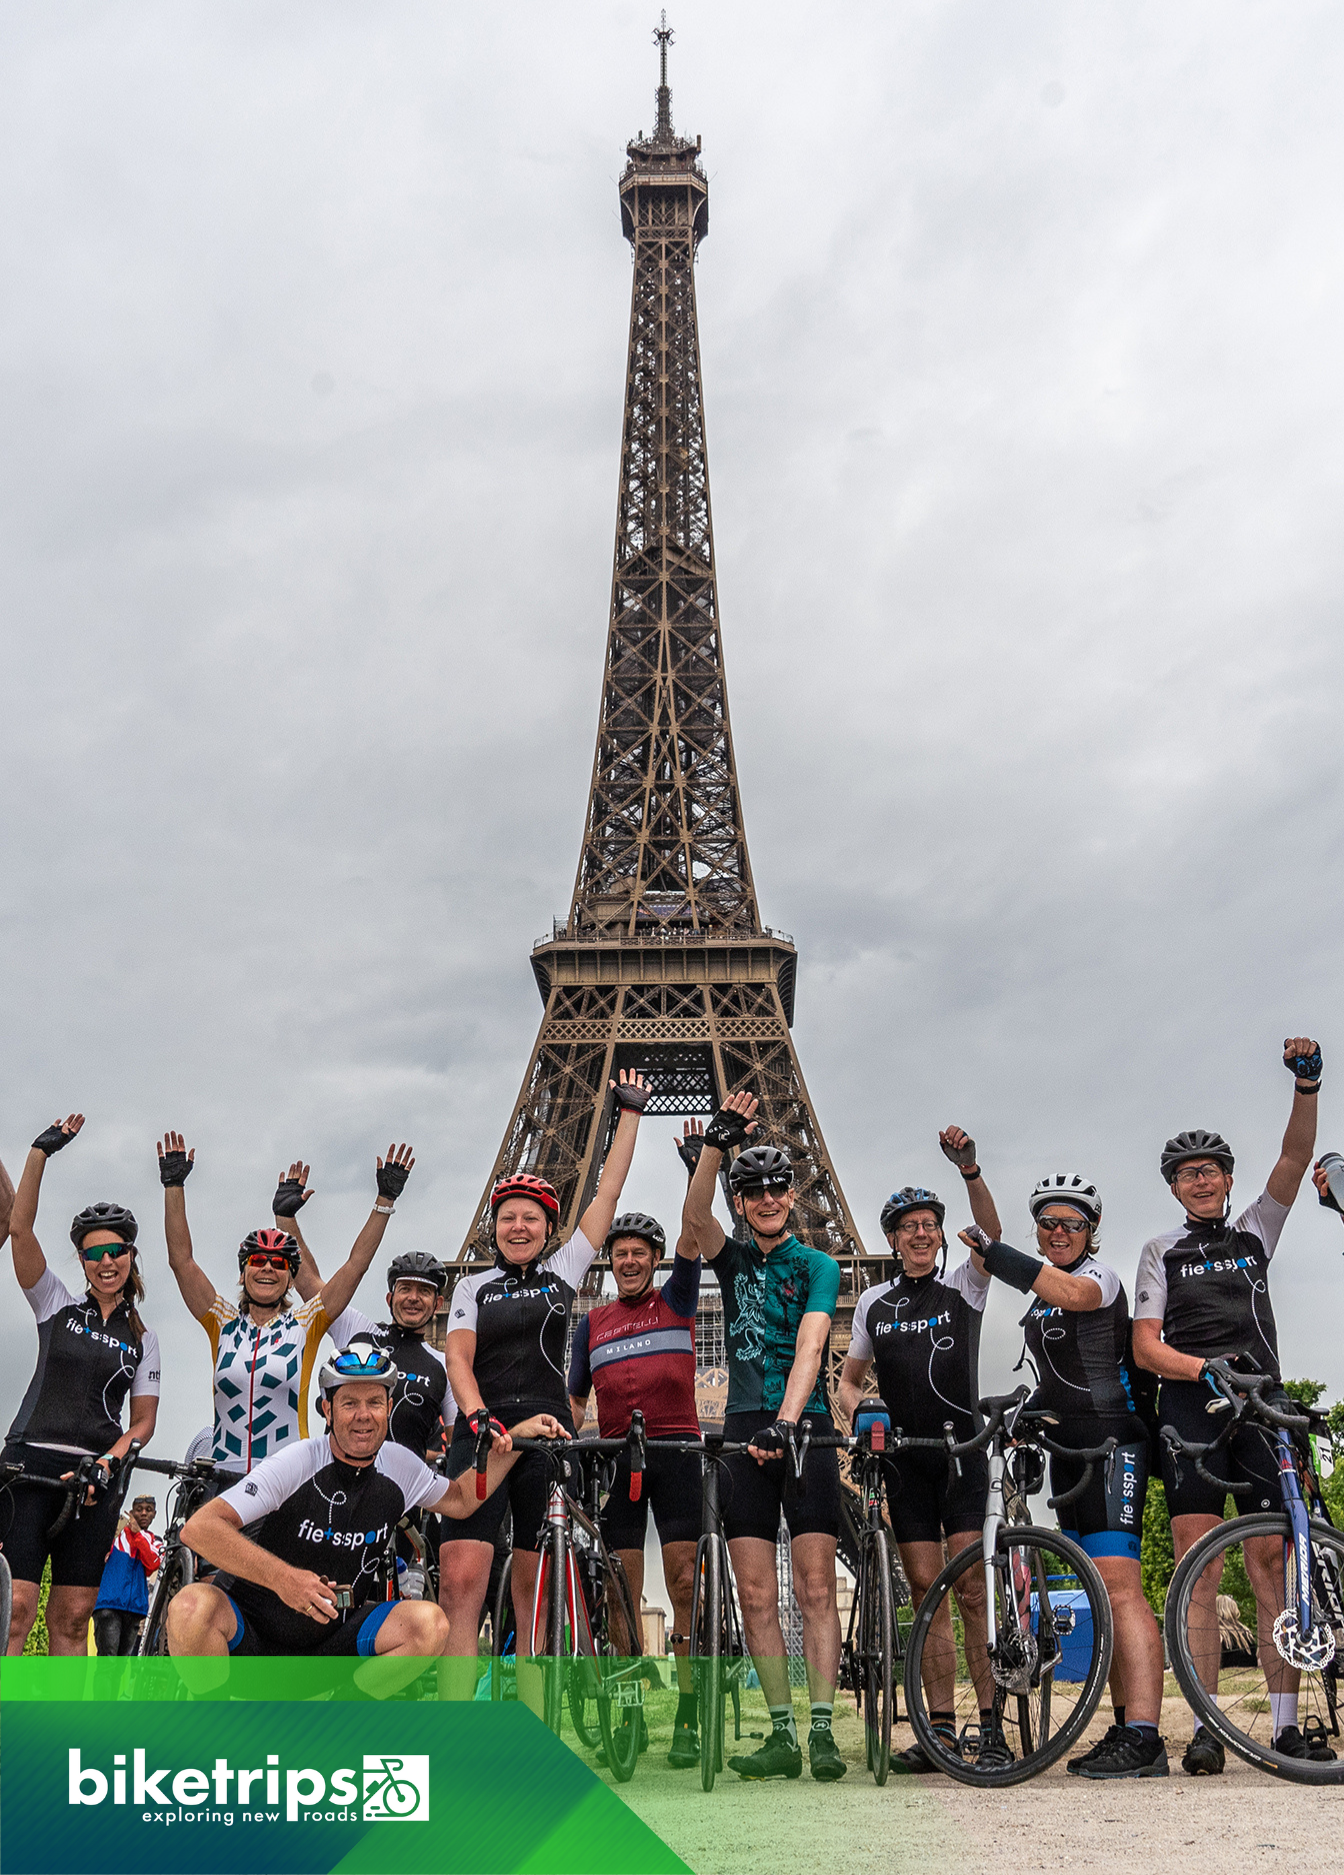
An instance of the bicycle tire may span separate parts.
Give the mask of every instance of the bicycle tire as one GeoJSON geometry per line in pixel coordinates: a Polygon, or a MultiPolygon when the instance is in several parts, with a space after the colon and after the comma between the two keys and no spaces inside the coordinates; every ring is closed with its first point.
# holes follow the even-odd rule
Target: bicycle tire
{"type": "Polygon", "coordinates": [[[724,1695],[723,1665],[724,1633],[722,1551],[718,1537],[710,1535],[699,1539],[693,1595],[691,1657],[696,1681],[701,1784],[704,1791],[712,1791],[717,1773],[723,1769],[724,1695]]]}
{"type": "MultiPolygon", "coordinates": [[[[1058,1532],[1034,1526],[1005,1526],[1000,1533],[1000,1559],[993,1570],[1000,1604],[1006,1574],[1013,1569],[1015,1553],[1027,1571],[1022,1582],[1011,1587],[1015,1613],[1009,1623],[998,1620],[1002,1635],[1014,1630],[1024,1591],[1029,1598],[1030,1645],[1036,1649],[1043,1629],[1047,1635],[1047,1670],[1030,1669],[1034,1688],[1020,1697],[999,1678],[1000,1667],[986,1663],[995,1680],[994,1703],[1001,1723],[1017,1731],[1019,1748],[1010,1765],[984,1769],[952,1750],[932,1729],[925,1698],[924,1671],[937,1671],[942,1638],[929,1645],[935,1621],[950,1597],[954,1643],[959,1616],[954,1588],[972,1569],[984,1570],[980,1540],[957,1553],[939,1574],[920,1604],[910,1634],[904,1679],[906,1711],[918,1742],[935,1766],[962,1783],[979,1788],[1003,1788],[1028,1780],[1059,1760],[1082,1736],[1101,1697],[1110,1668],[1113,1628],[1109,1599],[1101,1577],[1081,1547],[1058,1532]],[[1065,1661],[1058,1643],[1068,1608],[1070,1625],[1077,1628],[1077,1610],[1063,1599],[1072,1590],[1050,1590],[1049,1583],[1076,1579],[1091,1615],[1092,1643],[1083,1678],[1062,1683],[1082,1687],[1061,1720],[1056,1667],[1065,1661]],[[1046,1734],[1043,1738],[1039,1707],[1031,1709],[1031,1698],[1044,1682],[1046,1734]],[[1048,1567],[1051,1557],[1063,1566],[1063,1574],[1048,1567]]],[[[953,1673],[953,1708],[970,1715],[970,1725],[978,1725],[979,1699],[968,1666],[958,1688],[955,1669],[965,1658],[964,1645],[947,1665],[953,1673]]]]}
{"type": "Polygon", "coordinates": [[[885,1530],[878,1529],[865,1538],[861,1576],[859,1633],[860,1669],[868,1767],[879,1787],[886,1783],[890,1768],[894,1697],[893,1637],[894,1615],[889,1551],[885,1530]]]}
{"type": "MultiPolygon", "coordinates": [[[[1251,1538],[1278,1537],[1285,1544],[1285,1574],[1290,1583],[1296,1564],[1290,1521],[1285,1512],[1268,1512],[1227,1520],[1198,1541],[1177,1566],[1168,1589],[1164,1621],[1173,1672],[1198,1721],[1239,1757],[1259,1769],[1297,1783],[1323,1785],[1344,1784],[1344,1757],[1321,1763],[1286,1757],[1272,1749],[1272,1720],[1257,1726],[1269,1712],[1268,1685],[1257,1647],[1257,1665],[1251,1669],[1222,1668],[1220,1643],[1219,1704],[1212,1703],[1195,1666],[1199,1635],[1192,1635],[1190,1618],[1195,1584],[1211,1563],[1220,1563],[1227,1551],[1251,1538]]],[[[1335,1676],[1344,1646],[1344,1631],[1333,1631],[1336,1652],[1322,1671],[1299,1670],[1299,1727],[1303,1698],[1335,1740],[1340,1739],[1335,1676]]],[[[1333,1567],[1337,1592],[1344,1586],[1344,1534],[1313,1518],[1308,1526],[1318,1568],[1333,1567]]],[[[1291,1604],[1292,1594],[1286,1589],[1285,1600],[1291,1604]]]]}
{"type": "Polygon", "coordinates": [[[12,1573],[3,1552],[0,1552],[0,1643],[7,1652],[13,1611],[12,1573]]]}
{"type": "Polygon", "coordinates": [[[172,1599],[184,1588],[194,1582],[196,1571],[194,1553],[184,1545],[179,1545],[161,1568],[152,1603],[142,1629],[136,1652],[143,1657],[166,1657],[169,1652],[167,1633],[167,1612],[172,1599]]]}
{"type": "Polygon", "coordinates": [[[571,1661],[567,1677],[566,1694],[570,1718],[577,1736],[587,1750],[596,1751],[603,1742],[596,1699],[589,1691],[589,1677],[582,1663],[571,1661]]]}
{"type": "Polygon", "coordinates": [[[619,1615],[628,1648],[638,1647],[641,1635],[626,1574],[619,1557],[608,1557],[598,1634],[596,1638],[598,1686],[596,1701],[598,1723],[608,1769],[617,1783],[629,1782],[638,1764],[643,1705],[618,1703],[615,1688],[627,1684],[642,1662],[642,1654],[620,1654],[613,1636],[613,1612],[619,1615]]]}
{"type": "Polygon", "coordinates": [[[550,1533],[545,1558],[548,1565],[547,1598],[543,1631],[546,1654],[541,1663],[543,1672],[543,1716],[545,1725],[558,1737],[561,1733],[568,1663],[565,1644],[568,1544],[565,1529],[559,1526],[550,1533]]]}
{"type": "Polygon", "coordinates": [[[518,1650],[515,1613],[511,1593],[511,1552],[502,1570],[491,1610],[491,1699],[498,1702],[504,1698],[503,1677],[504,1644],[513,1631],[515,1670],[518,1650]]]}

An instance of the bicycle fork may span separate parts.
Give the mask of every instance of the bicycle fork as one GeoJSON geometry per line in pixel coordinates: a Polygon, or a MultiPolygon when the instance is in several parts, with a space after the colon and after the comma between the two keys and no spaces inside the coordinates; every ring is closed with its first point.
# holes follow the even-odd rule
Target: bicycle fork
{"type": "Polygon", "coordinates": [[[563,1488],[559,1483],[552,1485],[548,1500],[544,1532],[545,1538],[538,1574],[531,1626],[531,1653],[534,1657],[551,1653],[548,1614],[552,1598],[552,1576],[558,1564],[564,1580],[557,1591],[563,1595],[564,1615],[568,1622],[569,1644],[563,1651],[572,1659],[595,1658],[595,1645],[573,1545],[569,1537],[569,1520],[563,1488]]]}
{"type": "MultiPolygon", "coordinates": [[[[1276,1436],[1281,1491],[1291,1533],[1284,1558],[1284,1606],[1274,1623],[1274,1643],[1281,1658],[1294,1668],[1321,1671],[1329,1664],[1336,1651],[1331,1619],[1340,1613],[1339,1609],[1323,1608],[1325,1620],[1318,1624],[1314,1618],[1312,1583],[1313,1555],[1309,1529],[1310,1515],[1298,1477],[1296,1448],[1286,1429],[1279,1427],[1276,1436]],[[1295,1568],[1295,1608],[1288,1607],[1287,1579],[1290,1556],[1295,1568]]],[[[1322,1580],[1326,1600],[1334,1599],[1328,1580],[1322,1580]]]]}

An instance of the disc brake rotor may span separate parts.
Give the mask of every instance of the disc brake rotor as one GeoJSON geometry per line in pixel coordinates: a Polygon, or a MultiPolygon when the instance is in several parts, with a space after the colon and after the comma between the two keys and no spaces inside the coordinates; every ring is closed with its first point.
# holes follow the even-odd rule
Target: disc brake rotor
{"type": "Polygon", "coordinates": [[[1032,1690],[1034,1678],[1039,1661],[1039,1650],[1034,1636],[1019,1627],[1001,1633],[991,1660],[992,1673],[995,1681],[1004,1691],[1015,1694],[1026,1694],[1032,1690]]]}
{"type": "Polygon", "coordinates": [[[1283,1660],[1296,1669],[1317,1672],[1323,1671],[1333,1660],[1336,1649],[1335,1638],[1329,1626],[1316,1624],[1306,1637],[1302,1636],[1296,1610],[1287,1609],[1280,1613],[1274,1624],[1273,1637],[1277,1652],[1283,1660]]]}

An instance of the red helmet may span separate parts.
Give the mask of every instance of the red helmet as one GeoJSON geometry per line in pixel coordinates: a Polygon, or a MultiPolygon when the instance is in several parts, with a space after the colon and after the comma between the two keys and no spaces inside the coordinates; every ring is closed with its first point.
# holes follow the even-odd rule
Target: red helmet
{"type": "Polygon", "coordinates": [[[297,1273],[300,1263],[300,1251],[296,1239],[287,1232],[271,1228],[251,1231],[239,1246],[239,1271],[245,1267],[251,1254],[261,1252],[285,1255],[292,1274],[297,1273]]]}
{"type": "Polygon", "coordinates": [[[548,1181],[526,1173],[517,1173],[498,1180],[491,1193],[490,1204],[492,1216],[506,1199],[514,1197],[531,1199],[542,1207],[551,1218],[558,1219],[560,1212],[560,1201],[556,1190],[548,1181]]]}

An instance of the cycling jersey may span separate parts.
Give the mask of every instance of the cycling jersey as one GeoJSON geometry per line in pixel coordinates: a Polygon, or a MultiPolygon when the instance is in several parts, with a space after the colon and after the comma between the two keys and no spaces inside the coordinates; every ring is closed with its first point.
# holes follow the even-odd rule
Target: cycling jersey
{"type": "Polygon", "coordinates": [[[393,1392],[389,1423],[389,1438],[422,1457],[439,1442],[444,1421],[451,1427],[457,1409],[448,1382],[443,1355],[424,1339],[423,1335],[394,1323],[377,1324],[352,1305],[327,1330],[336,1349],[344,1351],[357,1336],[366,1337],[395,1361],[401,1375],[393,1392]]]}
{"type": "MultiPolygon", "coordinates": [[[[841,1271],[834,1258],[806,1247],[792,1234],[766,1255],[750,1240],[727,1238],[710,1265],[721,1290],[729,1382],[726,1415],[776,1410],[781,1406],[796,1353],[797,1336],[804,1314],[818,1312],[834,1315],[841,1271]]],[[[813,1415],[828,1415],[823,1366],[802,1412],[813,1415]]]]}
{"type": "Polygon", "coordinates": [[[1069,1311],[1033,1296],[1027,1313],[1022,1319],[1027,1351],[1037,1372],[1038,1386],[1030,1404],[1049,1410],[1068,1422],[1087,1421],[1096,1428],[1096,1437],[1076,1438],[1077,1445],[1100,1443],[1112,1433],[1121,1439],[1134,1436],[1135,1399],[1128,1361],[1129,1314],[1126,1293],[1117,1272],[1093,1257],[1085,1256],[1061,1271],[1096,1283],[1102,1292],[1101,1304],[1091,1311],[1069,1311]]]}
{"type": "Polygon", "coordinates": [[[485,1405],[507,1425],[539,1412],[551,1412],[567,1426],[570,1420],[564,1358],[571,1306],[581,1280],[598,1253],[579,1230],[545,1262],[511,1266],[500,1257],[493,1269],[460,1278],[453,1293],[447,1331],[471,1331],[477,1336],[472,1372],[485,1405]]]}
{"type": "MultiPolygon", "coordinates": [[[[355,1468],[336,1457],[326,1436],[299,1442],[256,1464],[248,1475],[219,1498],[242,1518],[248,1538],[293,1567],[310,1571],[351,1590],[352,1615],[381,1597],[383,1564],[389,1537],[405,1512],[439,1501],[447,1488],[444,1479],[404,1448],[390,1441],[381,1446],[372,1464],[355,1468]]],[[[268,1653],[308,1654],[328,1644],[351,1615],[324,1624],[290,1608],[271,1590],[233,1576],[219,1581],[268,1653]]]]}
{"type": "Polygon", "coordinates": [[[202,1323],[210,1339],[214,1364],[214,1462],[249,1471],[257,1463],[307,1438],[309,1384],[320,1342],[330,1323],[320,1295],[286,1308],[259,1327],[236,1305],[217,1293],[202,1323]]]}
{"type": "Polygon", "coordinates": [[[949,1419],[959,1442],[979,1431],[978,1352],[982,1318],[991,1283],[968,1258],[949,1275],[940,1278],[935,1271],[914,1280],[903,1273],[889,1282],[866,1289],[855,1307],[848,1358],[875,1361],[878,1389],[893,1423],[914,1436],[938,1436],[949,1419]]]}
{"type": "Polygon", "coordinates": [[[1183,1224],[1148,1241],[1141,1252],[1136,1279],[1135,1320],[1160,1320],[1164,1340],[1179,1351],[1206,1358],[1245,1355],[1254,1370],[1280,1377],[1277,1333],[1267,1285],[1268,1267],[1290,1210],[1265,1192],[1232,1222],[1185,1219],[1183,1224]]]}
{"type": "Polygon", "coordinates": [[[694,1330],[702,1265],[700,1260],[677,1256],[672,1274],[661,1289],[651,1289],[632,1301],[619,1298],[594,1308],[575,1325],[568,1384],[570,1394],[581,1399],[596,1389],[600,1437],[621,1438],[629,1429],[633,1410],[641,1409],[649,1437],[700,1437],[696,1407],[694,1330]]]}
{"type": "Polygon", "coordinates": [[[76,1298],[49,1266],[33,1286],[22,1291],[37,1320],[39,1348],[36,1368],[7,1438],[61,1453],[102,1456],[122,1435],[121,1415],[126,1398],[160,1395],[160,1361],[157,1337],[148,1327],[139,1338],[131,1327],[129,1307],[122,1301],[104,1321],[100,1306],[91,1295],[76,1298]]]}

